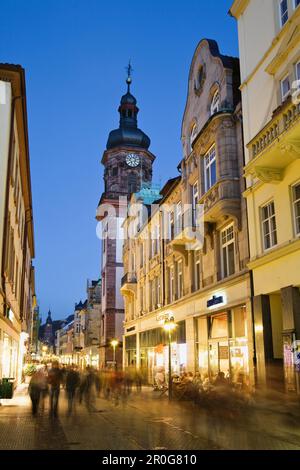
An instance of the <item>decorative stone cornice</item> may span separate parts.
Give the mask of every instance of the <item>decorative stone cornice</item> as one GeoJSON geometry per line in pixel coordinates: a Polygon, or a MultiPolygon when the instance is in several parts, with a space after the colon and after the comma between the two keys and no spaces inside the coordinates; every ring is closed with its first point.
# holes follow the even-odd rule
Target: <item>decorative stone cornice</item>
{"type": "Polygon", "coordinates": [[[250,0],[235,0],[232,5],[229,11],[229,12],[234,18],[239,19],[239,18],[244,12],[249,3],[250,0]]]}
{"type": "Polygon", "coordinates": [[[284,39],[281,44],[279,49],[276,54],[274,58],[266,68],[266,72],[272,75],[274,75],[282,64],[286,61],[290,53],[293,49],[299,45],[300,39],[300,17],[299,13],[295,18],[295,22],[292,23],[284,39]]]}
{"type": "Polygon", "coordinates": [[[276,246],[271,250],[258,256],[255,258],[251,259],[247,266],[250,269],[255,269],[270,263],[290,254],[294,253],[299,252],[300,248],[300,239],[294,239],[280,246],[276,246]]]}
{"type": "Polygon", "coordinates": [[[254,168],[255,174],[259,180],[265,183],[278,183],[282,181],[283,177],[283,170],[276,168],[266,168],[257,166],[254,168]]]}

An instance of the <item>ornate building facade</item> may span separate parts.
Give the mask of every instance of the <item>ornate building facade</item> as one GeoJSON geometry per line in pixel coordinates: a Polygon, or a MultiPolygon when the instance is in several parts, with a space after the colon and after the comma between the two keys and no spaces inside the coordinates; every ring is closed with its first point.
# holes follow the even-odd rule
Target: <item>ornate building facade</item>
{"type": "Polygon", "coordinates": [[[120,342],[117,350],[116,361],[120,366],[122,362],[122,341],[124,314],[124,306],[122,297],[120,293],[121,280],[123,275],[123,263],[122,259],[123,247],[123,230],[122,225],[126,215],[128,199],[132,193],[139,191],[143,184],[151,185],[152,175],[152,166],[155,156],[149,151],[150,139],[146,134],[138,128],[137,116],[139,111],[135,97],[130,92],[131,79],[130,66],[127,81],[127,93],[123,96],[118,110],[120,115],[119,128],[111,131],[107,143],[106,149],[103,154],[102,161],[104,168],[104,191],[100,199],[97,211],[97,220],[101,222],[102,255],[101,266],[102,290],[102,311],[100,327],[100,367],[112,366],[113,356],[113,351],[110,343],[112,339],[116,339],[120,342]]]}
{"type": "Polygon", "coordinates": [[[231,14],[237,19],[241,60],[241,72],[245,151],[245,173],[247,185],[244,195],[247,201],[250,248],[250,260],[249,267],[253,273],[255,336],[257,351],[257,370],[258,382],[262,385],[300,392],[299,378],[300,364],[300,203],[300,51],[300,13],[299,0],[235,0],[231,8],[231,14]]]}
{"type": "Polygon", "coordinates": [[[16,383],[20,382],[22,374],[23,359],[29,348],[29,338],[33,313],[33,298],[35,294],[34,273],[32,262],[34,255],[34,236],[29,153],[27,119],[25,76],[25,71],[20,65],[0,64],[0,219],[0,267],[1,271],[0,282],[0,377],[10,377],[15,379],[16,383]]]}
{"type": "MultiPolygon", "coordinates": [[[[183,370],[198,371],[213,377],[219,372],[223,372],[235,381],[244,380],[254,384],[252,319],[251,304],[251,284],[247,264],[249,258],[248,247],[246,205],[241,195],[244,189],[243,170],[243,148],[238,59],[222,55],[215,41],[201,40],[193,56],[189,76],[187,101],[182,124],[182,141],[184,158],[179,166],[180,173],[178,177],[168,181],[162,190],[155,210],[150,213],[142,225],[137,221],[135,236],[125,244],[124,251],[125,280],[121,289],[125,299],[125,343],[123,360],[125,367],[134,363],[139,367],[144,367],[151,382],[158,367],[168,370],[168,346],[162,327],[165,319],[172,316],[177,325],[172,344],[172,368],[174,373],[179,373],[183,370]]],[[[128,217],[124,225],[126,231],[133,222],[132,217],[128,217]]]]}

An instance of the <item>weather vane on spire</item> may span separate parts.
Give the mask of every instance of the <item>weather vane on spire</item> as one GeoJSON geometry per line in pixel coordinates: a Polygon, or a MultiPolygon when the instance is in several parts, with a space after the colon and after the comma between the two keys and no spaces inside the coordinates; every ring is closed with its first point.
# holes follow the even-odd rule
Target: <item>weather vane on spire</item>
{"type": "Polygon", "coordinates": [[[129,62],[126,68],[127,73],[127,77],[126,82],[128,86],[128,92],[130,92],[130,85],[132,82],[131,73],[132,75],[133,69],[131,65],[131,61],[129,58],[129,62]]]}

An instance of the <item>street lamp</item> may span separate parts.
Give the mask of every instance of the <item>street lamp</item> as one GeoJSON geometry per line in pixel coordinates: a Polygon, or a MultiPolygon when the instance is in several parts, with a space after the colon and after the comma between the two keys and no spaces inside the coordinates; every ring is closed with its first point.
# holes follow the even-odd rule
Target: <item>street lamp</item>
{"type": "Polygon", "coordinates": [[[172,373],[171,352],[171,339],[172,333],[176,328],[177,326],[174,320],[174,317],[171,317],[166,320],[165,321],[163,327],[166,332],[168,332],[168,347],[169,367],[168,386],[169,394],[168,392],[169,400],[173,399],[172,398],[172,373]]]}
{"type": "Polygon", "coordinates": [[[116,348],[119,342],[117,339],[113,339],[110,343],[113,348],[113,358],[114,366],[116,369],[116,348]]]}

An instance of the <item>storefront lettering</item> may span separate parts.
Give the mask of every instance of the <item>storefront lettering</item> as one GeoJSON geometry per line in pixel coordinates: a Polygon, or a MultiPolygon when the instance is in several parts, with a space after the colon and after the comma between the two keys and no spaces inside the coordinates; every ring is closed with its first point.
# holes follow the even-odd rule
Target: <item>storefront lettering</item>
{"type": "Polygon", "coordinates": [[[223,296],[213,296],[212,299],[208,300],[207,303],[207,308],[210,308],[216,305],[222,304],[224,303],[224,299],[223,296]]]}

